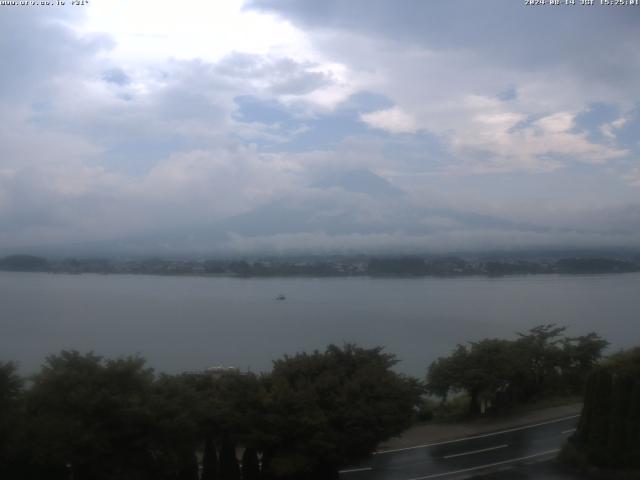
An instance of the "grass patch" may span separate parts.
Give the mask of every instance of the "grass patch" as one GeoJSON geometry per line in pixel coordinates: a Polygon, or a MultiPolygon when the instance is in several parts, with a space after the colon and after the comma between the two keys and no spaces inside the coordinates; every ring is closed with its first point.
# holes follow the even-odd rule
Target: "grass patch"
{"type": "Polygon", "coordinates": [[[435,422],[460,421],[468,418],[469,406],[470,400],[468,395],[464,394],[449,398],[445,403],[428,397],[423,398],[423,402],[419,407],[416,413],[416,423],[422,424],[429,422],[435,422]]]}
{"type": "Polygon", "coordinates": [[[580,404],[583,402],[583,397],[578,395],[555,395],[540,398],[527,403],[513,405],[513,406],[499,410],[491,410],[488,415],[493,417],[511,415],[522,415],[545,409],[571,405],[580,404]]]}
{"type": "Polygon", "coordinates": [[[444,403],[431,397],[425,397],[422,403],[417,409],[415,417],[415,423],[420,424],[424,424],[430,422],[455,422],[483,418],[497,418],[516,415],[522,415],[544,409],[577,404],[582,403],[582,397],[577,395],[567,396],[550,396],[539,399],[529,403],[516,405],[498,410],[490,410],[484,415],[471,416],[469,413],[470,407],[470,397],[466,394],[461,394],[449,398],[444,403]]]}

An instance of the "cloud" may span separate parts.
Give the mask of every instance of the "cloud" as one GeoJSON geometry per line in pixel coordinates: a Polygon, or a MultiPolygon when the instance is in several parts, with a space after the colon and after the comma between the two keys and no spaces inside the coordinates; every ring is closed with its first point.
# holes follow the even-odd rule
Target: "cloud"
{"type": "Polygon", "coordinates": [[[395,103],[394,109],[379,114],[367,113],[361,117],[373,126],[391,131],[428,132],[437,135],[450,146],[454,158],[468,171],[477,173],[498,170],[549,171],[564,167],[572,162],[603,162],[621,158],[628,153],[626,149],[590,138],[589,132],[571,133],[558,124],[553,132],[550,125],[536,124],[538,120],[567,122],[596,102],[612,103],[625,112],[636,107],[637,97],[633,79],[640,75],[640,55],[628,46],[640,40],[640,33],[633,26],[637,12],[625,13],[597,6],[592,9],[527,9],[516,3],[498,0],[484,3],[464,2],[464,6],[443,3],[435,5],[411,1],[398,8],[382,1],[364,2],[323,2],[322,7],[294,0],[275,2],[269,0],[250,3],[255,10],[273,12],[308,30],[318,49],[355,72],[369,72],[359,78],[364,87],[383,94],[395,103]],[[613,52],[607,47],[612,37],[624,39],[620,49],[613,52]],[[503,123],[516,118],[531,128],[525,129],[503,123]],[[574,48],[581,38],[590,38],[589,46],[582,50],[574,48]],[[536,48],[522,48],[537,38],[536,48]]]}
{"type": "Polygon", "coordinates": [[[616,139],[616,132],[622,128],[627,123],[628,119],[624,117],[621,117],[611,122],[600,125],[600,132],[608,138],[612,140],[616,139]]]}
{"type": "MultiPolygon", "coordinates": [[[[48,90],[55,81],[64,79],[69,80],[67,72],[82,71],[92,66],[95,54],[113,48],[113,43],[109,36],[102,33],[79,35],[66,25],[70,22],[78,22],[82,17],[79,9],[47,9],[11,7],[3,7],[3,14],[0,18],[0,29],[3,33],[0,43],[0,56],[3,60],[3,73],[0,77],[0,96],[5,104],[23,101],[46,100],[48,90]]],[[[73,83],[66,83],[66,88],[73,88],[73,83]]]]}
{"type": "Polygon", "coordinates": [[[397,107],[390,108],[392,109],[380,110],[360,115],[361,120],[370,126],[376,128],[394,133],[416,133],[417,129],[415,121],[411,116],[397,107]]]}
{"type": "MultiPolygon", "coordinates": [[[[105,9],[10,9],[0,20],[3,33],[0,122],[11,127],[0,130],[0,247],[21,246],[147,236],[160,244],[168,232],[196,233],[199,227],[217,229],[213,240],[202,233],[201,249],[214,244],[221,248],[335,248],[432,248],[479,245],[538,245],[577,241],[627,244],[640,229],[636,219],[640,118],[636,83],[640,70],[636,10],[574,8],[528,10],[511,2],[430,3],[409,1],[400,8],[387,2],[302,2],[263,1],[240,9],[239,4],[207,5],[190,33],[171,19],[171,8],[165,6],[136,31],[136,19],[149,13],[137,6],[127,22],[117,22],[118,6],[101,22],[105,9]],[[254,28],[258,39],[241,39],[254,28]],[[603,40],[618,38],[615,50],[603,40]]],[[[179,18],[194,19],[195,14],[180,10],[179,18]]]]}
{"type": "Polygon", "coordinates": [[[628,183],[628,184],[633,186],[640,187],[640,168],[632,168],[632,169],[623,175],[623,177],[628,183]]]}
{"type": "Polygon", "coordinates": [[[470,167],[480,171],[509,171],[518,170],[541,171],[551,171],[562,167],[569,162],[579,162],[599,164],[626,156],[629,152],[624,149],[611,147],[589,141],[587,132],[573,132],[575,115],[568,112],[558,112],[527,123],[527,117],[513,113],[483,114],[471,119],[471,127],[467,135],[456,135],[451,137],[452,148],[461,156],[479,156],[478,160],[470,167]]]}
{"type": "Polygon", "coordinates": [[[131,80],[127,74],[123,70],[119,68],[115,68],[104,72],[103,77],[104,81],[109,83],[113,83],[121,86],[129,84],[131,80]]]}
{"type": "Polygon", "coordinates": [[[275,58],[241,53],[237,52],[229,55],[216,64],[215,71],[223,76],[238,80],[243,80],[253,85],[258,89],[268,91],[276,95],[304,95],[331,84],[332,76],[330,71],[326,72],[322,71],[320,65],[312,63],[301,63],[289,58],[275,58]]]}
{"type": "MultiPolygon", "coordinates": [[[[530,73],[542,70],[553,71],[559,68],[574,70],[582,79],[581,88],[593,82],[610,85],[611,90],[624,86],[624,94],[633,98],[633,75],[637,74],[639,53],[632,47],[640,34],[636,28],[639,12],[634,9],[614,9],[598,5],[593,8],[524,8],[521,3],[504,0],[491,0],[480,3],[469,0],[455,3],[441,2],[437,5],[419,0],[407,0],[400,8],[383,0],[358,0],[347,2],[328,0],[319,5],[299,0],[253,0],[248,6],[258,11],[274,12],[307,30],[323,35],[348,32],[367,37],[387,40],[403,47],[405,51],[427,49],[452,53],[469,52],[493,68],[506,65],[530,73]],[[617,38],[620,42],[615,50],[610,47],[611,38],[617,38]],[[588,37],[589,43],[577,50],[580,41],[588,37]]],[[[556,89],[572,88],[556,83],[556,89]]],[[[554,83],[560,79],[548,79],[554,83]]]]}
{"type": "Polygon", "coordinates": [[[612,248],[633,248],[640,239],[640,235],[636,234],[620,237],[612,237],[607,234],[586,234],[582,232],[563,233],[507,232],[497,229],[471,230],[442,231],[427,235],[409,235],[396,232],[384,233],[329,235],[323,232],[315,232],[292,234],[285,233],[270,236],[248,237],[233,234],[220,250],[228,254],[243,254],[257,252],[271,254],[297,254],[311,251],[321,253],[357,254],[362,252],[381,253],[460,253],[507,250],[511,252],[530,249],[554,249],[570,246],[574,248],[597,249],[605,247],[612,248]]]}

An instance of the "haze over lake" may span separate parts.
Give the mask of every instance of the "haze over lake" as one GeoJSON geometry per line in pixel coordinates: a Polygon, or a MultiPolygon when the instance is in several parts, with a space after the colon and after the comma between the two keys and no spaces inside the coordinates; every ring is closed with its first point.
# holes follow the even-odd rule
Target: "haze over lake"
{"type": "Polygon", "coordinates": [[[489,337],[508,337],[542,323],[556,323],[569,326],[568,335],[580,335],[593,330],[611,342],[613,348],[630,347],[639,341],[640,274],[581,276],[546,275],[496,278],[473,277],[449,279],[297,278],[254,279],[125,275],[74,275],[0,272],[0,360],[17,360],[24,374],[34,372],[48,355],[63,349],[91,350],[106,356],[142,354],[155,369],[172,373],[218,365],[234,366],[255,371],[269,370],[271,361],[285,354],[324,348],[328,343],[355,342],[363,346],[382,345],[400,358],[397,370],[423,378],[429,362],[453,349],[457,343],[489,337]],[[287,295],[284,301],[275,300],[280,293],[287,295]]]}

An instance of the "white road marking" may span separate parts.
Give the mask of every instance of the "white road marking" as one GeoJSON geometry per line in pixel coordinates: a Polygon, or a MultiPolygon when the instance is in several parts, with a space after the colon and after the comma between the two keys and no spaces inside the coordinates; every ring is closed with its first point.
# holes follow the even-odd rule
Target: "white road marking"
{"type": "Polygon", "coordinates": [[[490,437],[502,434],[528,429],[560,422],[579,417],[581,415],[574,415],[543,422],[532,425],[523,426],[490,433],[457,439],[420,445],[416,446],[374,452],[373,455],[378,455],[418,449],[447,444],[463,442],[464,441],[490,437]]]}
{"type": "Polygon", "coordinates": [[[364,467],[362,468],[358,468],[343,470],[341,470],[337,473],[341,474],[352,473],[366,471],[371,471],[372,469],[372,467],[364,467]]]}
{"type": "Polygon", "coordinates": [[[550,450],[536,454],[531,455],[489,464],[453,471],[412,478],[408,480],[424,480],[458,474],[474,471],[507,464],[520,461],[543,456],[548,455],[559,452],[559,448],[554,450],[550,450]]]}
{"type": "Polygon", "coordinates": [[[499,449],[506,448],[508,447],[508,444],[504,444],[498,446],[485,448],[466,452],[448,455],[443,457],[445,459],[455,458],[457,457],[475,454],[499,449]]]}
{"type": "Polygon", "coordinates": [[[561,432],[561,434],[565,435],[566,434],[572,433],[576,431],[576,428],[572,428],[574,429],[569,429],[561,432]]]}

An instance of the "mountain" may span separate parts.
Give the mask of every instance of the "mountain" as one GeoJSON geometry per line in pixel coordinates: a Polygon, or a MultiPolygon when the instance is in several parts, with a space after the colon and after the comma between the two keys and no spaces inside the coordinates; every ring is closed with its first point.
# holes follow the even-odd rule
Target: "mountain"
{"type": "Polygon", "coordinates": [[[372,251],[428,251],[433,248],[455,250],[456,246],[447,239],[457,236],[473,240],[475,235],[482,242],[488,231],[497,235],[524,234],[538,234],[548,232],[548,228],[517,223],[498,217],[421,204],[383,178],[368,170],[352,170],[322,177],[313,181],[305,188],[281,197],[249,211],[209,223],[105,241],[62,246],[56,249],[35,250],[39,253],[54,253],[73,256],[92,255],[211,255],[235,253],[264,253],[276,250],[281,253],[292,251],[313,253],[320,248],[325,253],[364,253],[372,251]]]}

